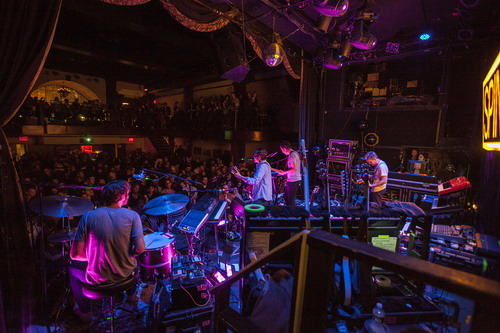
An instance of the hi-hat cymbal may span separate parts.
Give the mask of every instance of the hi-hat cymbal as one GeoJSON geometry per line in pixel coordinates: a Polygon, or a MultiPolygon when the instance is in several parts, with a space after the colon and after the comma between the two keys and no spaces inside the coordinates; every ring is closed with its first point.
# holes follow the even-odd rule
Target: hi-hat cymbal
{"type": "Polygon", "coordinates": [[[47,240],[54,243],[65,242],[71,241],[75,239],[76,231],[77,230],[73,230],[66,233],[57,233],[50,235],[47,236],[47,240]]]}
{"type": "Polygon", "coordinates": [[[62,217],[78,216],[83,214],[88,211],[92,210],[94,208],[94,204],[90,201],[82,198],[71,196],[51,195],[53,196],[46,196],[41,198],[41,200],[35,199],[29,204],[29,208],[36,213],[40,213],[45,216],[62,217]]]}
{"type": "Polygon", "coordinates": [[[144,205],[144,209],[146,214],[151,215],[161,215],[173,213],[181,209],[186,206],[189,201],[189,199],[186,195],[182,194],[168,194],[153,199],[144,205]]]}

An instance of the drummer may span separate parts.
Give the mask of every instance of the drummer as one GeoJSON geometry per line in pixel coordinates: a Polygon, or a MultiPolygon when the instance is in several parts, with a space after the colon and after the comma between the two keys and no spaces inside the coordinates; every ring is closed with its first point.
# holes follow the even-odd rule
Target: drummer
{"type": "MultiPolygon", "coordinates": [[[[70,257],[74,261],[69,271],[71,288],[78,307],[73,312],[84,322],[88,323],[91,319],[91,313],[90,300],[85,297],[82,289],[84,283],[101,286],[111,286],[127,279],[135,270],[137,263],[134,255],[146,251],[140,218],[137,212],[121,207],[127,203],[130,189],[130,185],[125,181],[116,181],[109,182],[102,190],[101,197],[104,202],[105,206],[86,213],[80,221],[70,253],[70,257]]],[[[135,288],[128,292],[128,301],[132,302],[136,301],[135,288]]]]}

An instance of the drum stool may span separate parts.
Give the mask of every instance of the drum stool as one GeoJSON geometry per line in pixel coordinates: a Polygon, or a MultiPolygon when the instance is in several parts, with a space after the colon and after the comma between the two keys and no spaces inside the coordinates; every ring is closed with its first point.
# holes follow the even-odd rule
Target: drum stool
{"type": "Polygon", "coordinates": [[[109,298],[110,302],[111,316],[111,325],[110,332],[113,333],[114,331],[114,321],[115,311],[119,309],[132,313],[136,312],[120,307],[114,308],[113,302],[113,298],[130,289],[137,283],[137,278],[138,276],[134,271],[130,276],[120,283],[114,284],[104,288],[102,286],[98,286],[85,283],[84,282],[82,290],[84,295],[88,298],[94,300],[106,298],[109,298]]]}

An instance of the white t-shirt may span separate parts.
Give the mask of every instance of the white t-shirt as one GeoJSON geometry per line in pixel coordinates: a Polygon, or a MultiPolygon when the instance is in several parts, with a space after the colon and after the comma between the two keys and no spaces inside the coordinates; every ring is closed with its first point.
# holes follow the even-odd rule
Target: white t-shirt
{"type": "MultiPolygon", "coordinates": [[[[373,179],[372,183],[376,183],[380,181],[383,176],[388,176],[388,169],[387,165],[384,161],[380,160],[377,166],[375,167],[373,179]]],[[[379,192],[385,189],[387,184],[387,183],[382,185],[374,187],[371,188],[371,192],[379,192]]]]}
{"type": "Polygon", "coordinates": [[[295,165],[296,167],[296,171],[287,174],[287,181],[290,182],[294,182],[299,181],[301,180],[300,163],[300,158],[299,153],[295,151],[291,151],[288,157],[287,162],[287,168],[289,169],[293,169],[295,165]]]}

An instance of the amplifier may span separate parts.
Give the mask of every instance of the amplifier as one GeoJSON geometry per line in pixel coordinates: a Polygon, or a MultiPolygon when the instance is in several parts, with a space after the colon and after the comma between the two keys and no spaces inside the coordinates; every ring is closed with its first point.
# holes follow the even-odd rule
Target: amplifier
{"type": "MultiPolygon", "coordinates": [[[[422,195],[426,195],[437,196],[438,192],[438,186],[436,177],[422,175],[418,175],[406,173],[389,172],[387,186],[388,192],[395,196],[395,199],[400,201],[415,202],[422,195]]],[[[434,203],[431,203],[431,207],[434,204],[434,203]]]]}
{"type": "Polygon", "coordinates": [[[328,149],[328,158],[340,158],[350,160],[354,157],[355,150],[357,149],[358,142],[353,140],[340,140],[330,139],[328,149]]]}
{"type": "MultiPolygon", "coordinates": [[[[245,237],[241,237],[241,248],[245,248],[249,251],[254,252],[258,259],[272,249],[286,241],[305,228],[305,217],[280,217],[246,216],[245,237]]],[[[329,230],[328,220],[323,217],[312,217],[308,219],[313,229],[318,229],[329,230]]]]}

